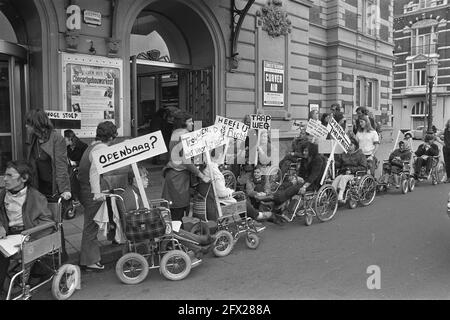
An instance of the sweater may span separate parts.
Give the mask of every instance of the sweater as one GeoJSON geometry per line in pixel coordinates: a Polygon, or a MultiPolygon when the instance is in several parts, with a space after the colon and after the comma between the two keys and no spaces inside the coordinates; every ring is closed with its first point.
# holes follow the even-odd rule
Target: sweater
{"type": "Polygon", "coordinates": [[[358,171],[366,171],[368,167],[367,161],[365,156],[362,151],[359,149],[352,153],[345,153],[337,155],[335,159],[335,166],[338,171],[345,172],[348,168],[352,173],[356,173],[358,171]]]}

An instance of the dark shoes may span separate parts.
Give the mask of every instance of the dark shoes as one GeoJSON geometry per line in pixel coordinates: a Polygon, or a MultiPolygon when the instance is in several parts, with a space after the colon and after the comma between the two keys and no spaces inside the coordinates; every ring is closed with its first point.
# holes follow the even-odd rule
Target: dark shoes
{"type": "Polygon", "coordinates": [[[84,271],[101,271],[105,269],[105,266],[103,265],[99,262],[96,263],[88,266],[84,266],[80,265],[80,268],[84,271]]]}

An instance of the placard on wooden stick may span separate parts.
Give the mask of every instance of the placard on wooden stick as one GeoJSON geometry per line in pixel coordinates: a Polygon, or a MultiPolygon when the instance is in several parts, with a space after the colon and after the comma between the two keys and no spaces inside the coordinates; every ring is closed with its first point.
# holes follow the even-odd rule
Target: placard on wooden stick
{"type": "Polygon", "coordinates": [[[136,163],[143,160],[168,152],[161,132],[160,130],[156,132],[152,133],[129,140],[104,148],[92,152],[93,158],[93,162],[100,174],[108,172],[126,166],[131,165],[133,169],[140,193],[145,207],[149,208],[148,201],[136,163]]]}

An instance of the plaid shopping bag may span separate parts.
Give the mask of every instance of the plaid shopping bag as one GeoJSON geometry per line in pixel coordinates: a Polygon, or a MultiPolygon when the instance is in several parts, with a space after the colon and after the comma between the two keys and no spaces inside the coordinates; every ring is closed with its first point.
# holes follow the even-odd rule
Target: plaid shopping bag
{"type": "Polygon", "coordinates": [[[160,208],[154,208],[150,209],[141,209],[130,211],[126,214],[125,221],[126,219],[125,232],[126,236],[128,240],[135,242],[143,241],[149,239],[153,239],[161,236],[165,234],[165,228],[166,230],[165,222],[162,216],[160,208]]]}

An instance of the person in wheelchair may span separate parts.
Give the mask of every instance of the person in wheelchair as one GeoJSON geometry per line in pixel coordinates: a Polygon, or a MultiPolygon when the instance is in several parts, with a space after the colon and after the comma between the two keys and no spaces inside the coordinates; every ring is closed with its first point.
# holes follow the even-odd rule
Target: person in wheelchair
{"type": "MultiPolygon", "coordinates": [[[[47,198],[31,185],[33,174],[31,165],[25,161],[12,161],[7,164],[4,180],[5,184],[5,189],[0,192],[0,238],[4,238],[9,235],[20,234],[25,230],[30,229],[44,223],[53,222],[52,214],[47,205],[47,198]]],[[[1,294],[10,263],[11,257],[6,257],[0,253],[0,294],[1,294]]],[[[33,239],[38,239],[51,233],[53,229],[46,229],[33,234],[33,239]]],[[[25,283],[29,276],[25,276],[25,283]]],[[[32,261],[29,267],[31,268],[32,261]]]]}
{"type": "Polygon", "coordinates": [[[439,156],[439,150],[438,146],[434,142],[434,136],[430,134],[426,134],[424,138],[424,143],[419,146],[415,153],[417,158],[414,164],[414,172],[415,170],[414,176],[416,180],[424,177],[420,177],[420,171],[422,167],[426,166],[426,177],[430,174],[432,168],[433,162],[433,156],[439,156]]]}
{"type": "Polygon", "coordinates": [[[353,179],[356,172],[361,171],[366,171],[367,173],[368,166],[366,158],[362,151],[359,147],[358,143],[354,137],[350,138],[351,143],[350,145],[349,152],[336,155],[335,161],[335,165],[336,169],[339,174],[332,183],[332,185],[338,193],[338,202],[345,202],[344,193],[348,182],[353,179]]]}
{"type": "Polygon", "coordinates": [[[407,148],[405,141],[400,141],[397,149],[392,152],[389,157],[388,162],[383,165],[383,179],[379,182],[387,184],[388,183],[389,175],[392,174],[394,179],[395,187],[398,189],[400,186],[400,174],[403,169],[403,161],[410,161],[411,157],[411,150],[407,148]]]}
{"type": "MultiPolygon", "coordinates": [[[[134,174],[133,170],[130,169],[128,172],[128,184],[121,196],[122,197],[126,212],[128,212],[139,209],[144,209],[145,207],[139,192],[137,181],[134,174]]],[[[205,235],[197,235],[187,231],[181,229],[177,231],[172,230],[178,235],[186,239],[194,241],[198,243],[198,247],[194,244],[190,244],[190,248],[194,250],[195,252],[200,251],[203,253],[207,253],[214,242],[215,238],[209,234],[205,235]]],[[[146,168],[138,166],[138,168],[144,189],[146,189],[149,185],[149,174],[146,168]]]]}

